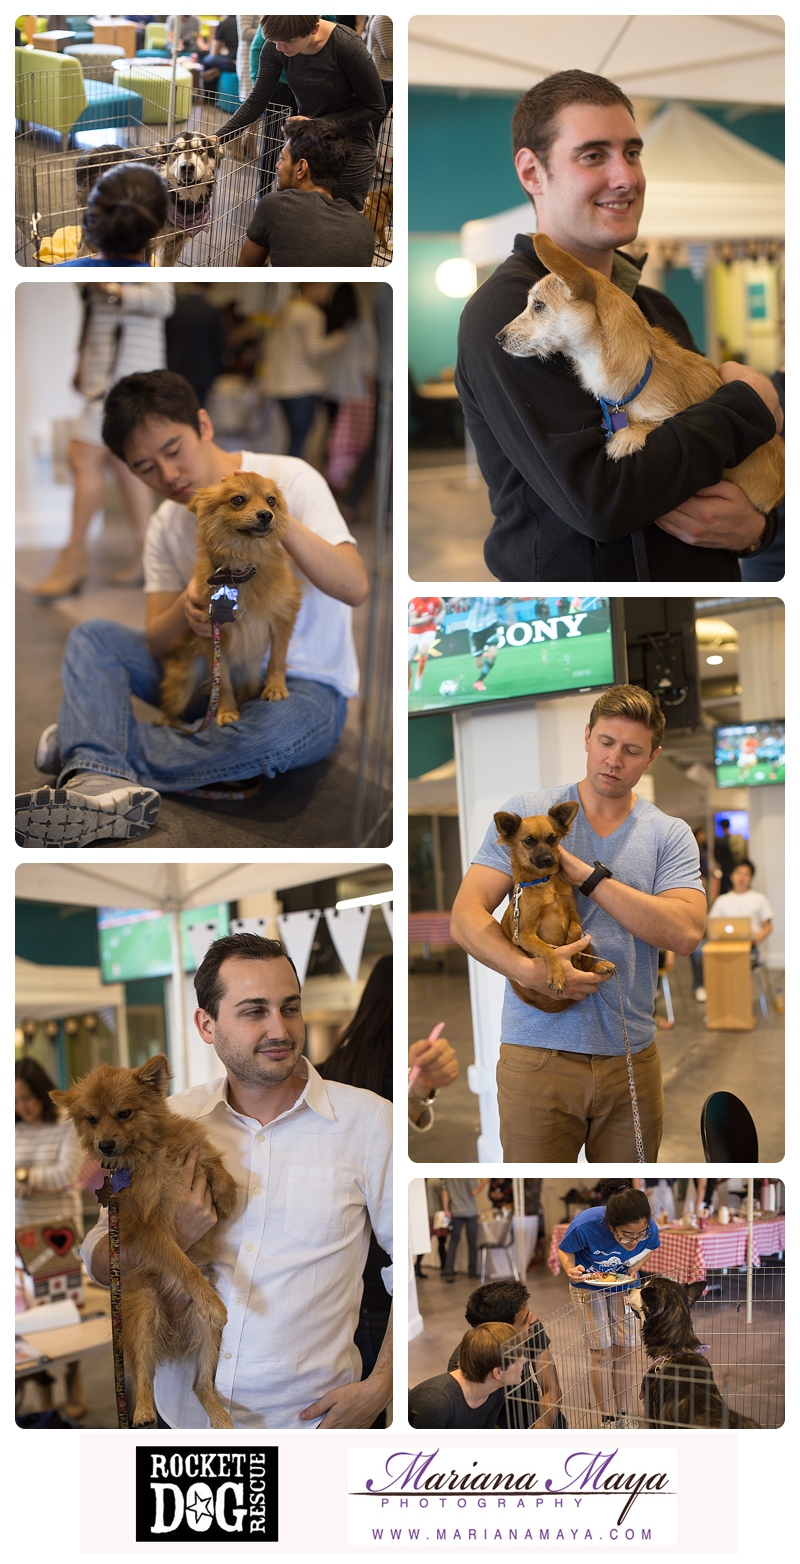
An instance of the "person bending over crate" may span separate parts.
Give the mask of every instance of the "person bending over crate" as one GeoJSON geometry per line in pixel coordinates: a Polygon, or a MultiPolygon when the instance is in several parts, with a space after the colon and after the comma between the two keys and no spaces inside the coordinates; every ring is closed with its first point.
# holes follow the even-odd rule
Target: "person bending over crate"
{"type": "Polygon", "coordinates": [[[277,164],[277,189],[259,200],[239,256],[239,266],[372,266],[376,235],[370,222],[346,200],[332,194],[352,153],[352,145],[333,122],[322,120],[294,121],[277,164]]]}
{"type": "Polygon", "coordinates": [[[106,399],[103,440],[164,501],[152,517],[145,542],[146,630],[140,633],[110,620],[90,620],[74,628],[67,641],[62,670],[63,697],[58,720],[43,731],[36,749],[35,766],[57,782],[16,796],[17,838],[19,846],[83,846],[97,840],[139,838],[156,822],[162,790],[182,792],[214,787],[214,796],[239,796],[256,774],[269,776],[316,763],[334,750],[344,726],[348,698],[358,693],[358,669],[352,634],[351,608],[364,602],[370,587],[353,539],[322,476],[300,459],[254,452],[228,452],[215,444],[212,423],[186,379],[166,370],[130,375],[117,382],[106,399]],[[291,512],[283,544],[303,582],[302,604],[288,650],[288,700],[244,702],[238,723],[190,732],[136,720],[131,711],[132,694],[157,707],[161,680],[160,659],[178,643],[188,626],[201,637],[212,635],[200,584],[195,579],[195,518],[187,506],[195,492],[240,470],[274,478],[291,512]]]}

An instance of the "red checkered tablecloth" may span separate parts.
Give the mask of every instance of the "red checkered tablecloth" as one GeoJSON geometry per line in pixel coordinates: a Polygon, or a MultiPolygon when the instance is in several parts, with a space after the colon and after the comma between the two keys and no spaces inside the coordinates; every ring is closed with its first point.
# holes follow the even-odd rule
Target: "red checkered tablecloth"
{"type": "Polygon", "coordinates": [[[455,945],[450,933],[450,911],[434,911],[430,912],[408,914],[408,942],[420,942],[434,946],[455,945]]]}
{"type": "MultiPolygon", "coordinates": [[[[726,1225],[712,1223],[704,1230],[690,1230],[669,1226],[659,1229],[660,1249],[645,1260],[641,1271],[676,1276],[684,1283],[703,1279],[709,1269],[718,1269],[745,1264],[747,1256],[747,1224],[732,1222],[726,1225]]],[[[761,1256],[782,1251],[785,1246],[785,1218],[775,1217],[754,1222],[753,1241],[754,1264],[759,1265],[761,1256]]],[[[558,1249],[569,1225],[565,1223],[554,1227],[548,1261],[549,1267],[555,1276],[559,1273],[558,1249]]]]}

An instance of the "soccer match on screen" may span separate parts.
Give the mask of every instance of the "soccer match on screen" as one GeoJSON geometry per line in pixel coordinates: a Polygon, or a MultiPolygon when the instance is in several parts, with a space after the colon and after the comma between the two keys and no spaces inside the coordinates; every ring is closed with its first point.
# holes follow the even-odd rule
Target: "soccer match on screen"
{"type": "Polygon", "coordinates": [[[408,615],[408,670],[409,712],[413,714],[505,699],[587,689],[613,682],[614,674],[610,603],[606,597],[534,597],[417,597],[410,600],[408,615]]]}

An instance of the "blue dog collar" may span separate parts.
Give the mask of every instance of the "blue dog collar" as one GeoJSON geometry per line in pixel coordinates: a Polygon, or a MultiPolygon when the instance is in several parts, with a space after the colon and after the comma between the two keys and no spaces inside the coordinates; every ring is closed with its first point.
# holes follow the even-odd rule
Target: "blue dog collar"
{"type": "Polygon", "coordinates": [[[519,886],[519,889],[530,888],[545,883],[549,880],[550,876],[546,876],[541,879],[530,882],[517,882],[519,886]]]}
{"type": "Polygon", "coordinates": [[[607,441],[620,429],[628,426],[628,420],[624,408],[638,396],[646,385],[652,372],[653,362],[650,357],[643,375],[634,389],[627,397],[614,402],[602,397],[597,398],[601,406],[603,423],[607,441]]]}

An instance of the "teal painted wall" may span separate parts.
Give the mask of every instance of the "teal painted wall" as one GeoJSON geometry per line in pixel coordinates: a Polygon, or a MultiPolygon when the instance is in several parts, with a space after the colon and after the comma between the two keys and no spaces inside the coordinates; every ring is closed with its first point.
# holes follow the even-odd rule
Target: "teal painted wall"
{"type": "Polygon", "coordinates": [[[19,957],[42,965],[95,967],[99,964],[95,909],[17,899],[16,904],[16,953],[19,957]]]}
{"type": "Polygon", "coordinates": [[[716,108],[695,106],[706,116],[727,130],[779,160],[785,161],[785,112],[777,109],[760,112],[743,112],[739,106],[727,105],[716,108]]]}
{"type": "Polygon", "coordinates": [[[417,778],[445,764],[454,757],[454,748],[452,714],[443,712],[415,718],[408,723],[408,774],[410,778],[417,778]]]}
{"type": "Polygon", "coordinates": [[[703,284],[696,282],[690,271],[684,268],[664,269],[661,280],[663,290],[680,311],[689,326],[695,342],[700,351],[706,353],[706,337],[704,291],[703,284]]]}
{"type": "Polygon", "coordinates": [[[525,200],[512,163],[510,126],[513,109],[520,94],[482,95],[409,90],[409,227],[412,232],[438,233],[458,230],[465,221],[489,216],[525,200]]]}
{"type": "Polygon", "coordinates": [[[425,238],[411,235],[409,241],[409,363],[415,383],[431,378],[437,378],[442,369],[455,365],[458,327],[464,300],[447,298],[438,289],[435,282],[435,272],[441,262],[460,253],[458,234],[425,238]]]}

